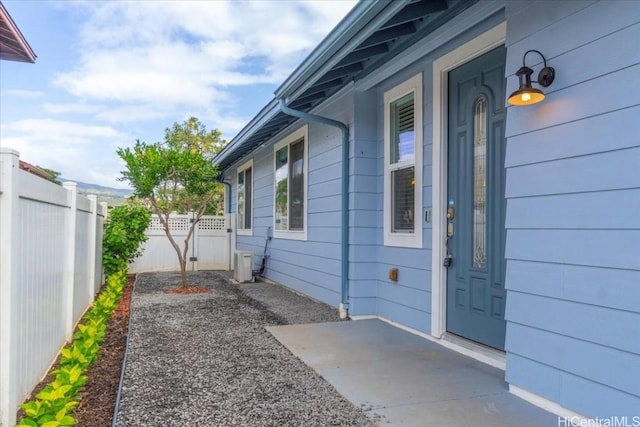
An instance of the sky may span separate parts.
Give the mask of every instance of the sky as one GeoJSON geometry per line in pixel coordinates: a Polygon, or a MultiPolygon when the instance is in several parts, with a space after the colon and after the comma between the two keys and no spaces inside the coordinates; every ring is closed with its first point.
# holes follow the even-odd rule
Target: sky
{"type": "Polygon", "coordinates": [[[1,0],[37,56],[35,64],[0,61],[0,146],[19,150],[21,160],[58,171],[67,179],[126,189],[127,184],[116,180],[124,166],[115,149],[133,145],[137,139],[150,143],[161,141],[167,128],[192,116],[199,118],[209,130],[220,129],[225,140],[231,140],[273,97],[273,92],[357,2],[350,0],[168,1],[93,1],[1,0]]]}

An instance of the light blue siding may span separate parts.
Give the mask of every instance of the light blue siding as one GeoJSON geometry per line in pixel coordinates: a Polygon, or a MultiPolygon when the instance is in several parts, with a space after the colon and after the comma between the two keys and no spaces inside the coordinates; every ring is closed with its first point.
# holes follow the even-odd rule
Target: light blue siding
{"type": "Polygon", "coordinates": [[[568,264],[638,270],[640,263],[640,230],[600,230],[586,229],[580,230],[512,229],[508,231],[507,240],[506,256],[507,260],[517,259],[568,264]]]}
{"type": "Polygon", "coordinates": [[[521,228],[554,229],[630,229],[638,227],[638,212],[640,212],[640,189],[635,189],[553,195],[536,197],[512,198],[509,202],[507,217],[508,217],[507,227],[512,229],[521,228]]]}
{"type": "Polygon", "coordinates": [[[607,269],[591,266],[580,266],[555,263],[510,260],[508,264],[506,281],[512,291],[525,294],[532,294],[597,306],[632,312],[637,311],[637,294],[640,281],[640,270],[607,269]]]}
{"type": "Polygon", "coordinates": [[[637,147],[638,141],[634,136],[640,135],[640,110],[640,105],[620,110],[614,111],[591,117],[587,120],[579,120],[525,134],[509,137],[507,146],[506,167],[511,167],[567,158],[637,147]],[[585,134],[591,137],[584,138],[585,134]]]}
{"type": "MultiPolygon", "coordinates": [[[[253,236],[237,235],[236,250],[251,250],[254,255],[254,268],[261,262],[268,227],[273,228],[274,194],[274,163],[273,144],[304,125],[308,125],[308,151],[307,214],[306,221],[307,239],[303,241],[274,237],[270,243],[269,254],[265,272],[267,278],[336,307],[340,301],[340,220],[341,162],[341,134],[334,128],[321,124],[298,121],[288,132],[275,138],[228,170],[226,176],[233,184],[232,201],[234,212],[237,205],[236,178],[236,168],[250,159],[254,160],[253,236]]],[[[351,122],[350,107],[352,102],[348,93],[343,101],[331,104],[320,113],[347,122],[351,122]]]]}
{"type": "MultiPolygon", "coordinates": [[[[593,413],[608,414],[607,419],[626,416],[631,421],[637,414],[637,396],[633,395],[594,381],[565,372],[554,367],[540,363],[534,360],[521,357],[513,353],[507,353],[507,369],[505,378],[509,383],[517,385],[526,382],[529,386],[529,390],[562,406],[582,414],[593,413]],[[592,398],[597,395],[597,399],[592,398]]],[[[599,360],[599,365],[607,362],[599,360]]],[[[509,330],[506,335],[509,337],[509,330]]]]}
{"type": "Polygon", "coordinates": [[[541,195],[570,193],[638,188],[640,184],[640,177],[637,172],[637,166],[640,162],[640,146],[627,149],[550,161],[540,163],[508,168],[507,173],[506,195],[508,198],[541,195]]]}
{"type": "MultiPolygon", "coordinates": [[[[506,346],[507,360],[506,381],[588,417],[635,416],[640,405],[640,251],[640,54],[640,1],[597,1],[589,0],[532,2],[524,0],[508,0],[505,10],[474,24],[464,12],[457,22],[470,30],[419,56],[414,48],[393,59],[406,68],[383,66],[365,78],[366,86],[356,82],[325,103],[316,113],[348,123],[351,128],[349,194],[349,310],[352,315],[377,315],[428,334],[431,328],[432,223],[424,221],[424,211],[433,207],[432,74],[433,61],[507,19],[507,94],[517,88],[516,70],[522,65],[522,54],[529,49],[540,49],[557,74],[544,102],[530,107],[508,107],[506,130],[507,265],[506,346]],[[423,234],[423,248],[384,247],[383,224],[384,129],[383,116],[383,93],[419,73],[423,75],[423,214],[417,223],[423,234]],[[398,268],[398,282],[388,280],[389,269],[398,268]]],[[[309,136],[307,241],[272,239],[266,277],[336,307],[340,301],[341,137],[335,128],[310,122],[309,136]]],[[[254,158],[253,236],[237,236],[237,249],[254,251],[254,262],[259,263],[268,227],[273,225],[273,140],[241,161],[254,158]]],[[[233,185],[232,204],[236,210],[235,167],[226,173],[233,185]]],[[[539,58],[532,54],[526,62],[539,72],[539,58]]],[[[299,121],[290,131],[304,124],[299,121]]]]}
{"type": "MultiPolygon", "coordinates": [[[[426,52],[422,58],[400,71],[388,76],[382,80],[387,70],[380,70],[381,82],[356,99],[354,127],[356,138],[354,150],[356,162],[352,166],[353,180],[351,184],[352,194],[351,199],[359,209],[366,208],[366,215],[360,210],[355,214],[365,222],[354,221],[357,231],[353,233],[352,244],[376,245],[375,258],[376,268],[353,269],[355,274],[373,278],[377,297],[375,314],[425,333],[431,333],[431,261],[432,223],[424,221],[424,212],[433,206],[432,171],[433,158],[432,127],[433,108],[432,103],[432,69],[434,60],[499,23],[502,19],[501,14],[496,14],[486,21],[478,24],[471,31],[445,43],[434,51],[426,52]],[[423,126],[423,179],[422,186],[423,200],[422,213],[415,223],[423,236],[422,249],[384,246],[383,226],[384,128],[383,96],[385,92],[419,73],[423,74],[423,95],[422,116],[423,126]],[[387,278],[390,268],[398,268],[398,282],[392,282],[387,278]],[[363,134],[367,136],[361,140],[357,136],[363,134]]],[[[351,311],[355,314],[367,314],[358,312],[351,311]]]]}
{"type": "Polygon", "coordinates": [[[376,162],[378,151],[376,143],[376,95],[374,91],[360,92],[355,91],[353,107],[354,123],[352,130],[353,141],[350,147],[351,157],[349,191],[350,217],[349,221],[350,261],[349,271],[350,287],[350,314],[355,315],[368,315],[377,314],[377,250],[376,239],[378,218],[377,195],[380,190],[378,186],[376,162]]]}
{"type": "MultiPolygon", "coordinates": [[[[640,315],[636,312],[617,310],[580,303],[552,298],[514,292],[508,295],[509,300],[506,316],[510,322],[533,327],[561,335],[591,342],[598,345],[607,346],[636,354],[640,353],[640,340],[626,339],[640,336],[640,315]]],[[[509,343],[508,349],[517,347],[518,343],[509,343]]],[[[545,342],[544,348],[549,343],[545,342]]]]}
{"type": "Polygon", "coordinates": [[[635,375],[630,375],[623,370],[611,371],[605,369],[593,371],[593,365],[605,360],[612,365],[624,366],[631,372],[640,372],[640,360],[631,353],[596,344],[586,341],[559,335],[545,330],[514,324],[510,331],[510,333],[527,339],[512,340],[510,351],[521,354],[526,354],[540,363],[547,365],[583,378],[589,378],[594,381],[607,384],[612,388],[634,395],[640,394],[640,384],[635,375]],[[540,346],[539,342],[544,342],[545,346],[540,346]]]}
{"type": "MultiPolygon", "coordinates": [[[[556,82],[544,91],[548,96],[543,103],[529,107],[509,107],[507,119],[506,193],[507,201],[507,341],[507,382],[552,400],[569,409],[590,417],[634,416],[640,406],[640,390],[637,379],[640,372],[640,240],[640,106],[640,50],[636,47],[640,34],[640,1],[575,1],[571,2],[548,2],[543,9],[535,3],[507,2],[507,70],[514,72],[522,64],[522,54],[528,49],[539,49],[556,70],[556,82]]],[[[514,76],[508,76],[508,92],[516,89],[517,81],[514,76]]],[[[526,58],[536,64],[532,55],[526,58]]]]}

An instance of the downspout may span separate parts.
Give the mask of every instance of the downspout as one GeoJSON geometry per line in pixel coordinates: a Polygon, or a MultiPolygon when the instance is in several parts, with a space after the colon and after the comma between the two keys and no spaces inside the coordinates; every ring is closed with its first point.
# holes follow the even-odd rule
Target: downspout
{"type": "Polygon", "coordinates": [[[285,114],[295,117],[324,124],[330,126],[337,127],[342,132],[342,183],[341,206],[341,300],[339,308],[340,319],[348,318],[349,302],[349,284],[348,280],[349,258],[349,150],[349,127],[340,121],[288,108],[284,99],[279,99],[279,106],[281,111],[285,114]]]}
{"type": "Polygon", "coordinates": [[[231,201],[232,195],[231,190],[232,192],[232,187],[230,183],[225,181],[221,174],[220,173],[218,180],[218,182],[224,184],[228,189],[227,207],[225,214],[226,213],[230,214],[231,212],[231,201]]]}

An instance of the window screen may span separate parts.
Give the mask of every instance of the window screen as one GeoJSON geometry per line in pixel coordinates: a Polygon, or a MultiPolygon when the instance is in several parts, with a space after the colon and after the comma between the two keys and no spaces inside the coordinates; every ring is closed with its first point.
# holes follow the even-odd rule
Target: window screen
{"type": "Polygon", "coordinates": [[[415,185],[414,166],[396,170],[391,173],[393,197],[392,218],[392,232],[407,233],[412,233],[414,229],[415,185]]]}

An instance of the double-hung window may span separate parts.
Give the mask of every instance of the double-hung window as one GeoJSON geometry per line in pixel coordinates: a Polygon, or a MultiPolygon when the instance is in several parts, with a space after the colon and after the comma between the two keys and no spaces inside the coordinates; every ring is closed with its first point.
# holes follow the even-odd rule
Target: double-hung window
{"type": "Polygon", "coordinates": [[[274,145],[274,237],[305,240],[307,227],[307,172],[308,168],[307,153],[307,127],[305,126],[274,145]]]}
{"type": "Polygon", "coordinates": [[[422,75],[419,74],[384,93],[384,154],[385,158],[384,183],[384,244],[388,246],[422,247],[422,143],[422,75]]]}
{"type": "Polygon", "coordinates": [[[253,178],[253,160],[249,160],[237,169],[237,226],[238,234],[243,235],[251,235],[252,231],[253,178]]]}

